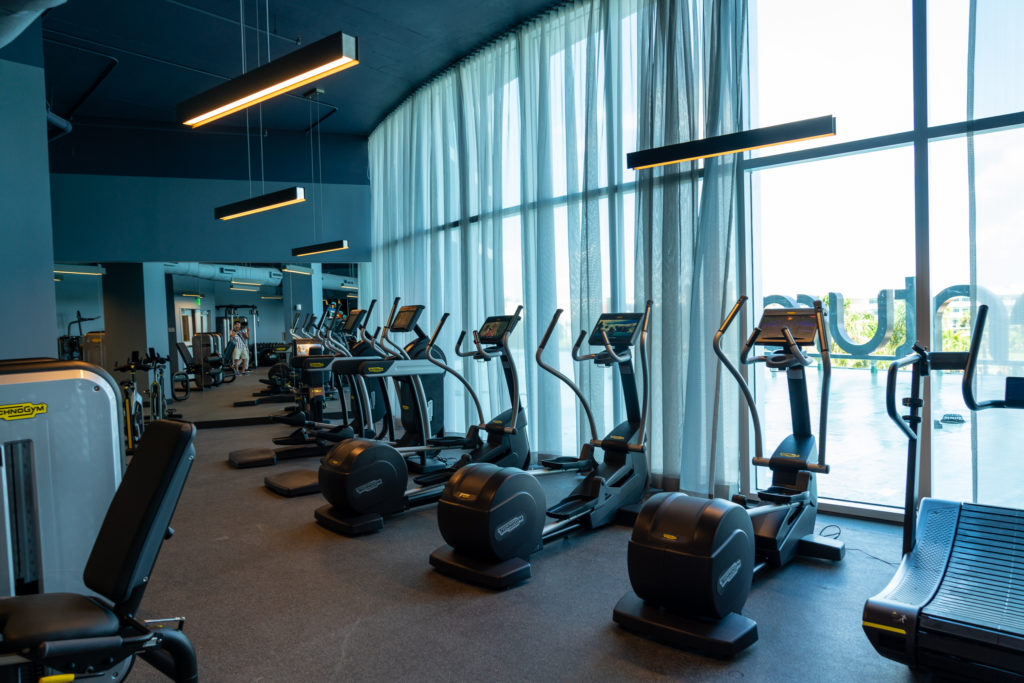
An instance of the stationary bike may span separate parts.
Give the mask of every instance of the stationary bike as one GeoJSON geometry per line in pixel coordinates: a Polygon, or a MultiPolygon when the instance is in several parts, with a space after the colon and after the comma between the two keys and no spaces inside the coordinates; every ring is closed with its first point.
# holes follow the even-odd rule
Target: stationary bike
{"type": "Polygon", "coordinates": [[[148,354],[142,361],[153,369],[153,380],[149,388],[150,422],[166,418],[175,419],[180,417],[173,408],[168,407],[168,401],[166,397],[165,382],[165,367],[169,362],[169,358],[159,356],[153,347],[149,347],[148,354]]]}
{"type": "Polygon", "coordinates": [[[141,359],[138,351],[133,351],[131,359],[123,365],[113,368],[118,372],[125,372],[129,373],[129,379],[119,383],[122,395],[122,403],[124,414],[126,443],[128,452],[132,453],[138,444],[144,429],[144,410],[142,397],[138,389],[135,375],[137,371],[148,371],[153,368],[141,359]]]}
{"type": "Polygon", "coordinates": [[[748,297],[742,295],[716,333],[713,344],[715,354],[737,381],[750,411],[755,435],[754,465],[769,467],[772,474],[771,486],[756,493],[762,504],[755,506],[743,496],[734,496],[732,501],[693,497],[680,493],[660,493],[651,497],[640,511],[628,549],[628,569],[632,589],[617,603],[613,619],[626,629],[679,647],[699,650],[714,656],[729,657],[758,640],[755,622],[739,614],[749,594],[753,577],[765,567],[782,567],[797,556],[837,561],[844,557],[845,545],[837,540],[814,535],[817,504],[815,473],[829,473],[825,460],[825,438],[830,377],[829,345],[821,302],[815,300],[813,308],[767,309],[741,351],[742,364],[762,363],[787,374],[793,432],[776,447],[770,458],[763,458],[761,426],[754,399],[745,380],[721,349],[721,340],[748,297]],[[823,366],[818,443],[812,433],[805,370],[813,362],[801,349],[815,344],[816,336],[823,366]],[[770,353],[748,358],[754,346],[775,348],[770,353]]]}

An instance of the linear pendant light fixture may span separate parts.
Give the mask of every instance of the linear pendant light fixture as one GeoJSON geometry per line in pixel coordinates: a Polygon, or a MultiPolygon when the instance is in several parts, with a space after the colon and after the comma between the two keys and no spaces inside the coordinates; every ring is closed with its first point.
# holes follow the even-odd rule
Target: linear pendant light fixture
{"type": "Polygon", "coordinates": [[[76,265],[55,264],[53,270],[55,274],[85,275],[92,276],[103,276],[106,272],[102,266],[76,265]]]}
{"type": "Polygon", "coordinates": [[[313,255],[348,249],[348,240],[337,240],[334,241],[294,248],[292,250],[293,257],[303,257],[313,255]]]}
{"type": "Polygon", "coordinates": [[[291,264],[286,264],[282,269],[283,272],[311,276],[313,271],[312,268],[304,266],[291,264]]]}
{"type": "Polygon", "coordinates": [[[305,201],[304,188],[300,187],[291,187],[218,207],[214,211],[215,218],[221,220],[229,220],[305,201]]]}
{"type": "Polygon", "coordinates": [[[627,154],[627,167],[636,170],[706,158],[771,146],[829,136],[836,134],[836,119],[830,115],[702,139],[634,152],[627,154]]]}
{"type": "Polygon", "coordinates": [[[233,285],[228,288],[232,291],[238,291],[255,292],[259,291],[259,287],[249,287],[237,286],[233,285]]]}
{"type": "Polygon", "coordinates": [[[329,36],[299,49],[180,103],[177,108],[179,120],[185,125],[197,127],[310,83],[358,64],[358,42],[356,37],[337,32],[329,36]]]}

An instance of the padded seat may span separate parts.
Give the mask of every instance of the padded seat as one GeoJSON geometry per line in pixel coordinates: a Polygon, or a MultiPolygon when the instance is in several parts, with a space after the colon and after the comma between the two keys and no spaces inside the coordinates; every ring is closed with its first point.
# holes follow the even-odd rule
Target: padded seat
{"type": "Polygon", "coordinates": [[[83,595],[67,593],[29,595],[0,599],[0,633],[4,641],[0,644],[0,652],[9,653],[44,642],[99,637],[116,635],[120,627],[119,620],[113,612],[100,604],[98,600],[83,595]]]}

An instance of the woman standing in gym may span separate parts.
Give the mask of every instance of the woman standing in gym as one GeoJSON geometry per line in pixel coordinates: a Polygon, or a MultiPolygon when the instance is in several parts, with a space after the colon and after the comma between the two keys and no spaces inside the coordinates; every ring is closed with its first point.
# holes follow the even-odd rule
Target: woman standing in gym
{"type": "Polygon", "coordinates": [[[243,327],[241,321],[236,320],[233,324],[232,339],[234,346],[232,357],[234,369],[236,374],[248,374],[248,363],[249,359],[248,342],[248,332],[247,328],[243,327]]]}

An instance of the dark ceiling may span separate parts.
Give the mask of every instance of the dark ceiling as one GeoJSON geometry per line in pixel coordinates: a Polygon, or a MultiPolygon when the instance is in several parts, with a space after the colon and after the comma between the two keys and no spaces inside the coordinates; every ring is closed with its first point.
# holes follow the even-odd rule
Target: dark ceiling
{"type": "MultiPolygon", "coordinates": [[[[242,73],[240,3],[245,7],[246,69],[257,66],[257,44],[262,62],[267,60],[266,12],[269,4],[269,49],[271,60],[339,30],[358,37],[360,64],[316,83],[322,90],[320,115],[330,114],[322,124],[322,132],[366,136],[393,109],[426,80],[491,39],[557,3],[550,0],[379,0],[368,2],[342,0],[71,0],[45,14],[43,28],[47,96],[54,113],[69,119],[174,126],[177,103],[242,73]]],[[[263,127],[278,130],[304,130],[309,127],[310,105],[300,92],[263,103],[263,127]]],[[[245,113],[237,113],[212,125],[245,128],[245,113]]]]}

